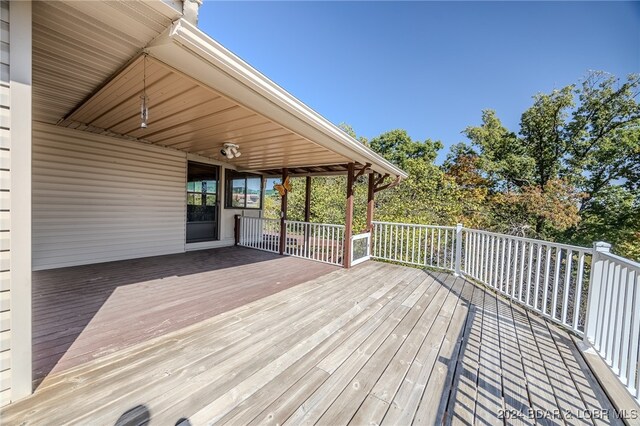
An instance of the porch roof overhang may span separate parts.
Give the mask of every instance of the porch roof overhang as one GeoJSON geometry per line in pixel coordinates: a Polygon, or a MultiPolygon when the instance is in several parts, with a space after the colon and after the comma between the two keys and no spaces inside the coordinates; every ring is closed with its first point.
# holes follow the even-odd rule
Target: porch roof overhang
{"type": "Polygon", "coordinates": [[[194,26],[183,19],[177,19],[135,57],[61,120],[59,125],[105,134],[110,134],[177,149],[228,163],[236,169],[271,174],[285,167],[293,170],[296,175],[322,175],[345,173],[347,163],[356,163],[356,167],[403,179],[407,174],[347,134],[194,26]],[[140,129],[140,96],[143,86],[143,71],[145,67],[150,114],[148,129],[140,129]],[[241,156],[229,161],[219,153],[225,142],[240,144],[241,156]]]}

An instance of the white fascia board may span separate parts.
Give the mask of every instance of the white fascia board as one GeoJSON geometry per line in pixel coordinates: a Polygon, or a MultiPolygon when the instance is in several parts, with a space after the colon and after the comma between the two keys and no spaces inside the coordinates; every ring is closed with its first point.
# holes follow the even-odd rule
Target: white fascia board
{"type": "Polygon", "coordinates": [[[146,49],[147,53],[175,69],[222,93],[229,98],[304,137],[322,146],[347,158],[364,164],[371,163],[371,169],[379,173],[405,178],[407,173],[395,166],[373,151],[345,133],[326,119],[303,103],[190,23],[180,19],[175,22],[167,32],[152,42],[146,49]]]}

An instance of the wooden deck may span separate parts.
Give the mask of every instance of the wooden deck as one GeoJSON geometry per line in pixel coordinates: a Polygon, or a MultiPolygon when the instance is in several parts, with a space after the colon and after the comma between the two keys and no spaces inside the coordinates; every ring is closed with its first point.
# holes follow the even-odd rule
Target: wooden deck
{"type": "MultiPolygon", "coordinates": [[[[2,424],[26,424],[158,425],[245,424],[386,424],[395,425],[424,424],[618,424],[612,417],[612,407],[585,364],[571,337],[546,321],[465,280],[448,275],[376,262],[367,262],[352,269],[334,271],[187,326],[50,375],[31,398],[12,404],[1,412],[2,424]],[[587,411],[610,414],[609,419],[595,420],[581,418],[587,411]]],[[[220,295],[203,294],[193,299],[215,305],[220,295]]],[[[126,335],[126,320],[116,332],[126,335]]],[[[312,268],[313,262],[299,261],[312,268]]]]}
{"type": "Polygon", "coordinates": [[[180,329],[338,269],[329,265],[242,248],[232,247],[217,249],[36,272],[33,275],[33,318],[34,374],[36,385],[47,376],[161,335],[180,329]]]}

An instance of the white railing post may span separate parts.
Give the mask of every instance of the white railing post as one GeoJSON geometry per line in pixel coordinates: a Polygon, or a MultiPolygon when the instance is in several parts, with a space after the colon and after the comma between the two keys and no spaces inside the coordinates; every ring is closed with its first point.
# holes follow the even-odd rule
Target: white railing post
{"type": "Polygon", "coordinates": [[[462,246],[462,238],[463,224],[458,223],[456,227],[455,259],[454,276],[461,276],[461,268],[462,246]]]}
{"type": "Polygon", "coordinates": [[[593,245],[592,260],[589,283],[587,307],[585,316],[584,339],[585,343],[590,343],[594,341],[595,337],[596,326],[598,322],[598,317],[601,313],[599,311],[601,292],[603,284],[603,267],[604,261],[599,253],[609,253],[611,245],[605,242],[595,242],[593,245]]]}

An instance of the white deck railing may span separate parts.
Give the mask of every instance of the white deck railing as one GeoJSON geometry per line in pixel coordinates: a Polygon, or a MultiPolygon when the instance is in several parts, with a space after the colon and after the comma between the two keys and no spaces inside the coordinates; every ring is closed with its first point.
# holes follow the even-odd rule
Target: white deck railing
{"type": "Polygon", "coordinates": [[[586,340],[591,344],[638,402],[640,402],[640,264],[609,253],[610,245],[603,243],[595,243],[589,295],[585,333],[586,340]]]}
{"type": "Polygon", "coordinates": [[[568,328],[581,335],[584,329],[591,250],[586,248],[469,229],[463,229],[461,272],[466,275],[492,288],[536,312],[568,328]]]}
{"type": "Polygon", "coordinates": [[[438,268],[454,271],[455,267],[455,249],[456,227],[407,224],[383,222],[373,222],[374,229],[373,258],[414,265],[438,268]]]}
{"type": "Polygon", "coordinates": [[[240,227],[239,232],[239,245],[260,250],[279,253],[280,245],[280,221],[276,219],[270,219],[241,216],[239,220],[240,227]]]}
{"type": "Polygon", "coordinates": [[[344,240],[344,225],[323,224],[295,221],[285,221],[286,229],[284,253],[289,255],[337,265],[342,265],[343,260],[344,240]]]}
{"type": "Polygon", "coordinates": [[[636,400],[640,403],[640,264],[609,253],[609,244],[596,242],[593,249],[472,229],[457,227],[374,222],[373,258],[407,264],[448,270],[480,282],[512,300],[574,332],[590,343],[636,400]]]}

